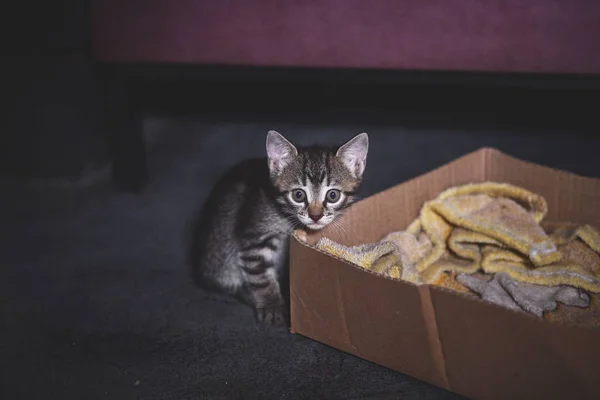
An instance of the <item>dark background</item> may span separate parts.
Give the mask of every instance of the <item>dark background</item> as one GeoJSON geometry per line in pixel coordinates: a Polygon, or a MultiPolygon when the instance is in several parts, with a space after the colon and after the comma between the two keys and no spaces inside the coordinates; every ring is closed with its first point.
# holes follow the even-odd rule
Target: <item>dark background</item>
{"type": "Polygon", "coordinates": [[[35,12],[23,5],[5,14],[18,24],[3,54],[5,110],[0,147],[0,172],[2,176],[0,258],[3,274],[0,284],[2,375],[0,383],[3,398],[139,398],[150,399],[213,398],[389,398],[418,399],[451,398],[446,392],[284,331],[257,331],[250,310],[234,301],[199,291],[188,278],[183,257],[188,223],[221,172],[240,159],[263,154],[266,131],[274,128],[298,143],[322,142],[339,143],[364,130],[370,133],[371,147],[362,197],[421,174],[481,146],[493,146],[514,156],[588,176],[600,176],[597,106],[599,90],[598,76],[537,75],[222,67],[193,65],[103,64],[92,58],[88,6],[85,0],[37,3],[35,12]],[[125,185],[114,186],[110,166],[119,164],[125,185]]]}

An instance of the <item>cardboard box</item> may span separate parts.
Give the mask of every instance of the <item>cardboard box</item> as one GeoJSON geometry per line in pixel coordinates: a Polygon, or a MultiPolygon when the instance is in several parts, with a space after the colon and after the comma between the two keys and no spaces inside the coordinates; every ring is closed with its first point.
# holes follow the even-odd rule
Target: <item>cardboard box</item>
{"type": "Polygon", "coordinates": [[[517,159],[490,148],[483,148],[421,176],[356,203],[344,217],[348,233],[342,234],[333,228],[308,236],[308,245],[293,237],[290,250],[291,331],[472,399],[600,399],[600,329],[551,322],[436,287],[419,286],[379,276],[334,258],[311,247],[323,235],[348,246],[377,241],[389,232],[403,229],[416,218],[421,205],[451,186],[482,181],[508,182],[545,196],[549,209],[546,220],[585,223],[600,226],[600,180],[583,177],[517,159]]]}

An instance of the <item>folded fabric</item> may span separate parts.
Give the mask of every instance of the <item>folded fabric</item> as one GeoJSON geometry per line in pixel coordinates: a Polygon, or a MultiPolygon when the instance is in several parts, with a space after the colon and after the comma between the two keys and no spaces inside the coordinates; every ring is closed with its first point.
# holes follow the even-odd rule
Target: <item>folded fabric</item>
{"type": "Polygon", "coordinates": [[[401,274],[401,279],[415,283],[420,283],[420,278],[415,266],[417,262],[429,254],[432,250],[432,244],[427,234],[421,233],[418,237],[410,232],[399,231],[393,232],[385,236],[381,241],[383,243],[392,243],[396,246],[395,249],[400,258],[402,267],[401,274]]]}
{"type": "Polygon", "coordinates": [[[514,301],[506,290],[502,286],[499,280],[486,275],[478,274],[458,274],[456,280],[463,285],[467,287],[474,292],[480,295],[482,299],[515,311],[523,311],[519,305],[514,301]]]}
{"type": "Polygon", "coordinates": [[[570,223],[559,223],[547,221],[542,222],[542,227],[547,231],[554,242],[558,245],[564,245],[576,239],[580,239],[596,252],[600,252],[600,233],[593,227],[587,224],[581,225],[570,223]]]}
{"type": "MultiPolygon", "coordinates": [[[[547,205],[543,197],[511,185],[488,182],[481,184],[471,184],[449,189],[443,192],[435,199],[426,203],[422,208],[419,217],[403,232],[413,236],[414,240],[395,241],[400,253],[417,253],[414,249],[416,237],[422,243],[425,234],[431,243],[431,250],[417,262],[403,265],[402,279],[418,284],[435,284],[443,274],[451,271],[471,274],[479,270],[489,273],[505,272],[518,281],[550,286],[567,284],[594,292],[600,292],[600,233],[589,225],[578,226],[571,224],[566,227],[559,225],[555,234],[547,234],[541,223],[547,212],[547,205]]],[[[383,241],[400,234],[394,233],[386,236],[383,241]]]]}
{"type": "Polygon", "coordinates": [[[513,249],[527,256],[534,265],[543,265],[560,260],[561,256],[553,242],[546,234],[539,224],[547,212],[547,205],[543,197],[524,189],[507,184],[488,182],[479,184],[470,184],[451,188],[443,192],[435,199],[425,203],[418,218],[406,230],[416,235],[425,232],[433,243],[433,251],[417,263],[416,268],[423,283],[430,283],[438,279],[439,275],[446,270],[454,270],[451,265],[444,263],[436,263],[449,248],[459,256],[469,255],[472,264],[455,272],[472,273],[478,269],[482,255],[477,253],[477,246],[485,243],[513,249]]]}
{"type": "Polygon", "coordinates": [[[400,258],[396,252],[396,248],[393,243],[385,242],[366,244],[355,246],[346,246],[333,241],[323,236],[316,244],[316,248],[326,252],[334,256],[361,267],[372,272],[384,275],[393,278],[399,279],[401,274],[402,264],[400,258]]]}
{"type": "Polygon", "coordinates": [[[534,266],[529,260],[513,250],[503,249],[493,246],[483,246],[481,267],[484,272],[491,274],[499,272],[504,272],[518,281],[549,286],[569,285],[596,293],[600,292],[600,237],[595,229],[590,226],[585,225],[575,229],[568,237],[562,232],[570,232],[561,228],[555,233],[550,232],[550,237],[554,240],[562,260],[543,266],[534,266]]]}
{"type": "Polygon", "coordinates": [[[456,277],[457,281],[479,294],[485,300],[513,310],[524,311],[542,318],[545,312],[555,310],[559,303],[576,307],[587,307],[591,301],[589,295],[580,289],[564,285],[556,286],[544,286],[520,282],[515,280],[508,274],[501,272],[492,276],[477,274],[460,274],[456,277]]]}
{"type": "Polygon", "coordinates": [[[600,328],[600,295],[591,293],[590,296],[590,302],[589,306],[585,308],[575,307],[570,307],[564,304],[559,303],[557,309],[544,313],[544,319],[554,323],[573,324],[595,328],[600,328]]]}

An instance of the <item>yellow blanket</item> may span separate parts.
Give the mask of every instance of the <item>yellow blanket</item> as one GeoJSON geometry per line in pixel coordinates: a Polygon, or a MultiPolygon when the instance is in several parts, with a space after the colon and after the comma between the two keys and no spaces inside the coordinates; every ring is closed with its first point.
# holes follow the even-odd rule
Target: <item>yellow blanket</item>
{"type": "Polygon", "coordinates": [[[443,192],[436,198],[424,204],[417,219],[413,221],[405,231],[391,232],[378,243],[351,248],[323,239],[316,246],[323,251],[340,254],[346,252],[353,258],[343,257],[348,261],[367,269],[373,269],[373,265],[379,265],[378,272],[405,280],[417,284],[430,284],[457,288],[458,284],[451,282],[456,274],[472,274],[479,271],[488,274],[503,272],[516,281],[547,286],[568,285],[600,294],[600,235],[596,229],[588,225],[542,224],[547,212],[547,203],[543,197],[519,187],[502,183],[487,182],[479,184],[470,184],[451,188],[443,192]],[[395,247],[395,258],[386,252],[385,262],[373,260],[362,262],[362,249],[380,248],[386,243],[393,243],[395,247]]]}

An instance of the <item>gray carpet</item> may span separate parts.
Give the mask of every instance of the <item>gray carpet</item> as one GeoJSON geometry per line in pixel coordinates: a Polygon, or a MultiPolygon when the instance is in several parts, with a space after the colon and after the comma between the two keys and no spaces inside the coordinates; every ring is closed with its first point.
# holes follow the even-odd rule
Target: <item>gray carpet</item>
{"type": "Polygon", "coordinates": [[[371,134],[371,147],[362,196],[366,196],[417,175],[481,146],[494,146],[520,157],[587,175],[597,174],[599,140],[547,132],[476,132],[407,129],[402,127],[313,126],[308,124],[279,125],[206,123],[182,119],[148,121],[152,180],[145,193],[139,196],[117,193],[105,184],[91,186],[5,186],[1,200],[0,261],[2,268],[0,287],[2,322],[0,329],[0,397],[6,399],[272,399],[451,399],[460,397],[283,330],[260,330],[255,327],[251,310],[235,301],[199,290],[189,279],[184,262],[184,234],[190,220],[219,174],[228,166],[244,158],[263,154],[266,130],[274,128],[301,144],[317,141],[340,142],[365,129],[371,134]]]}

